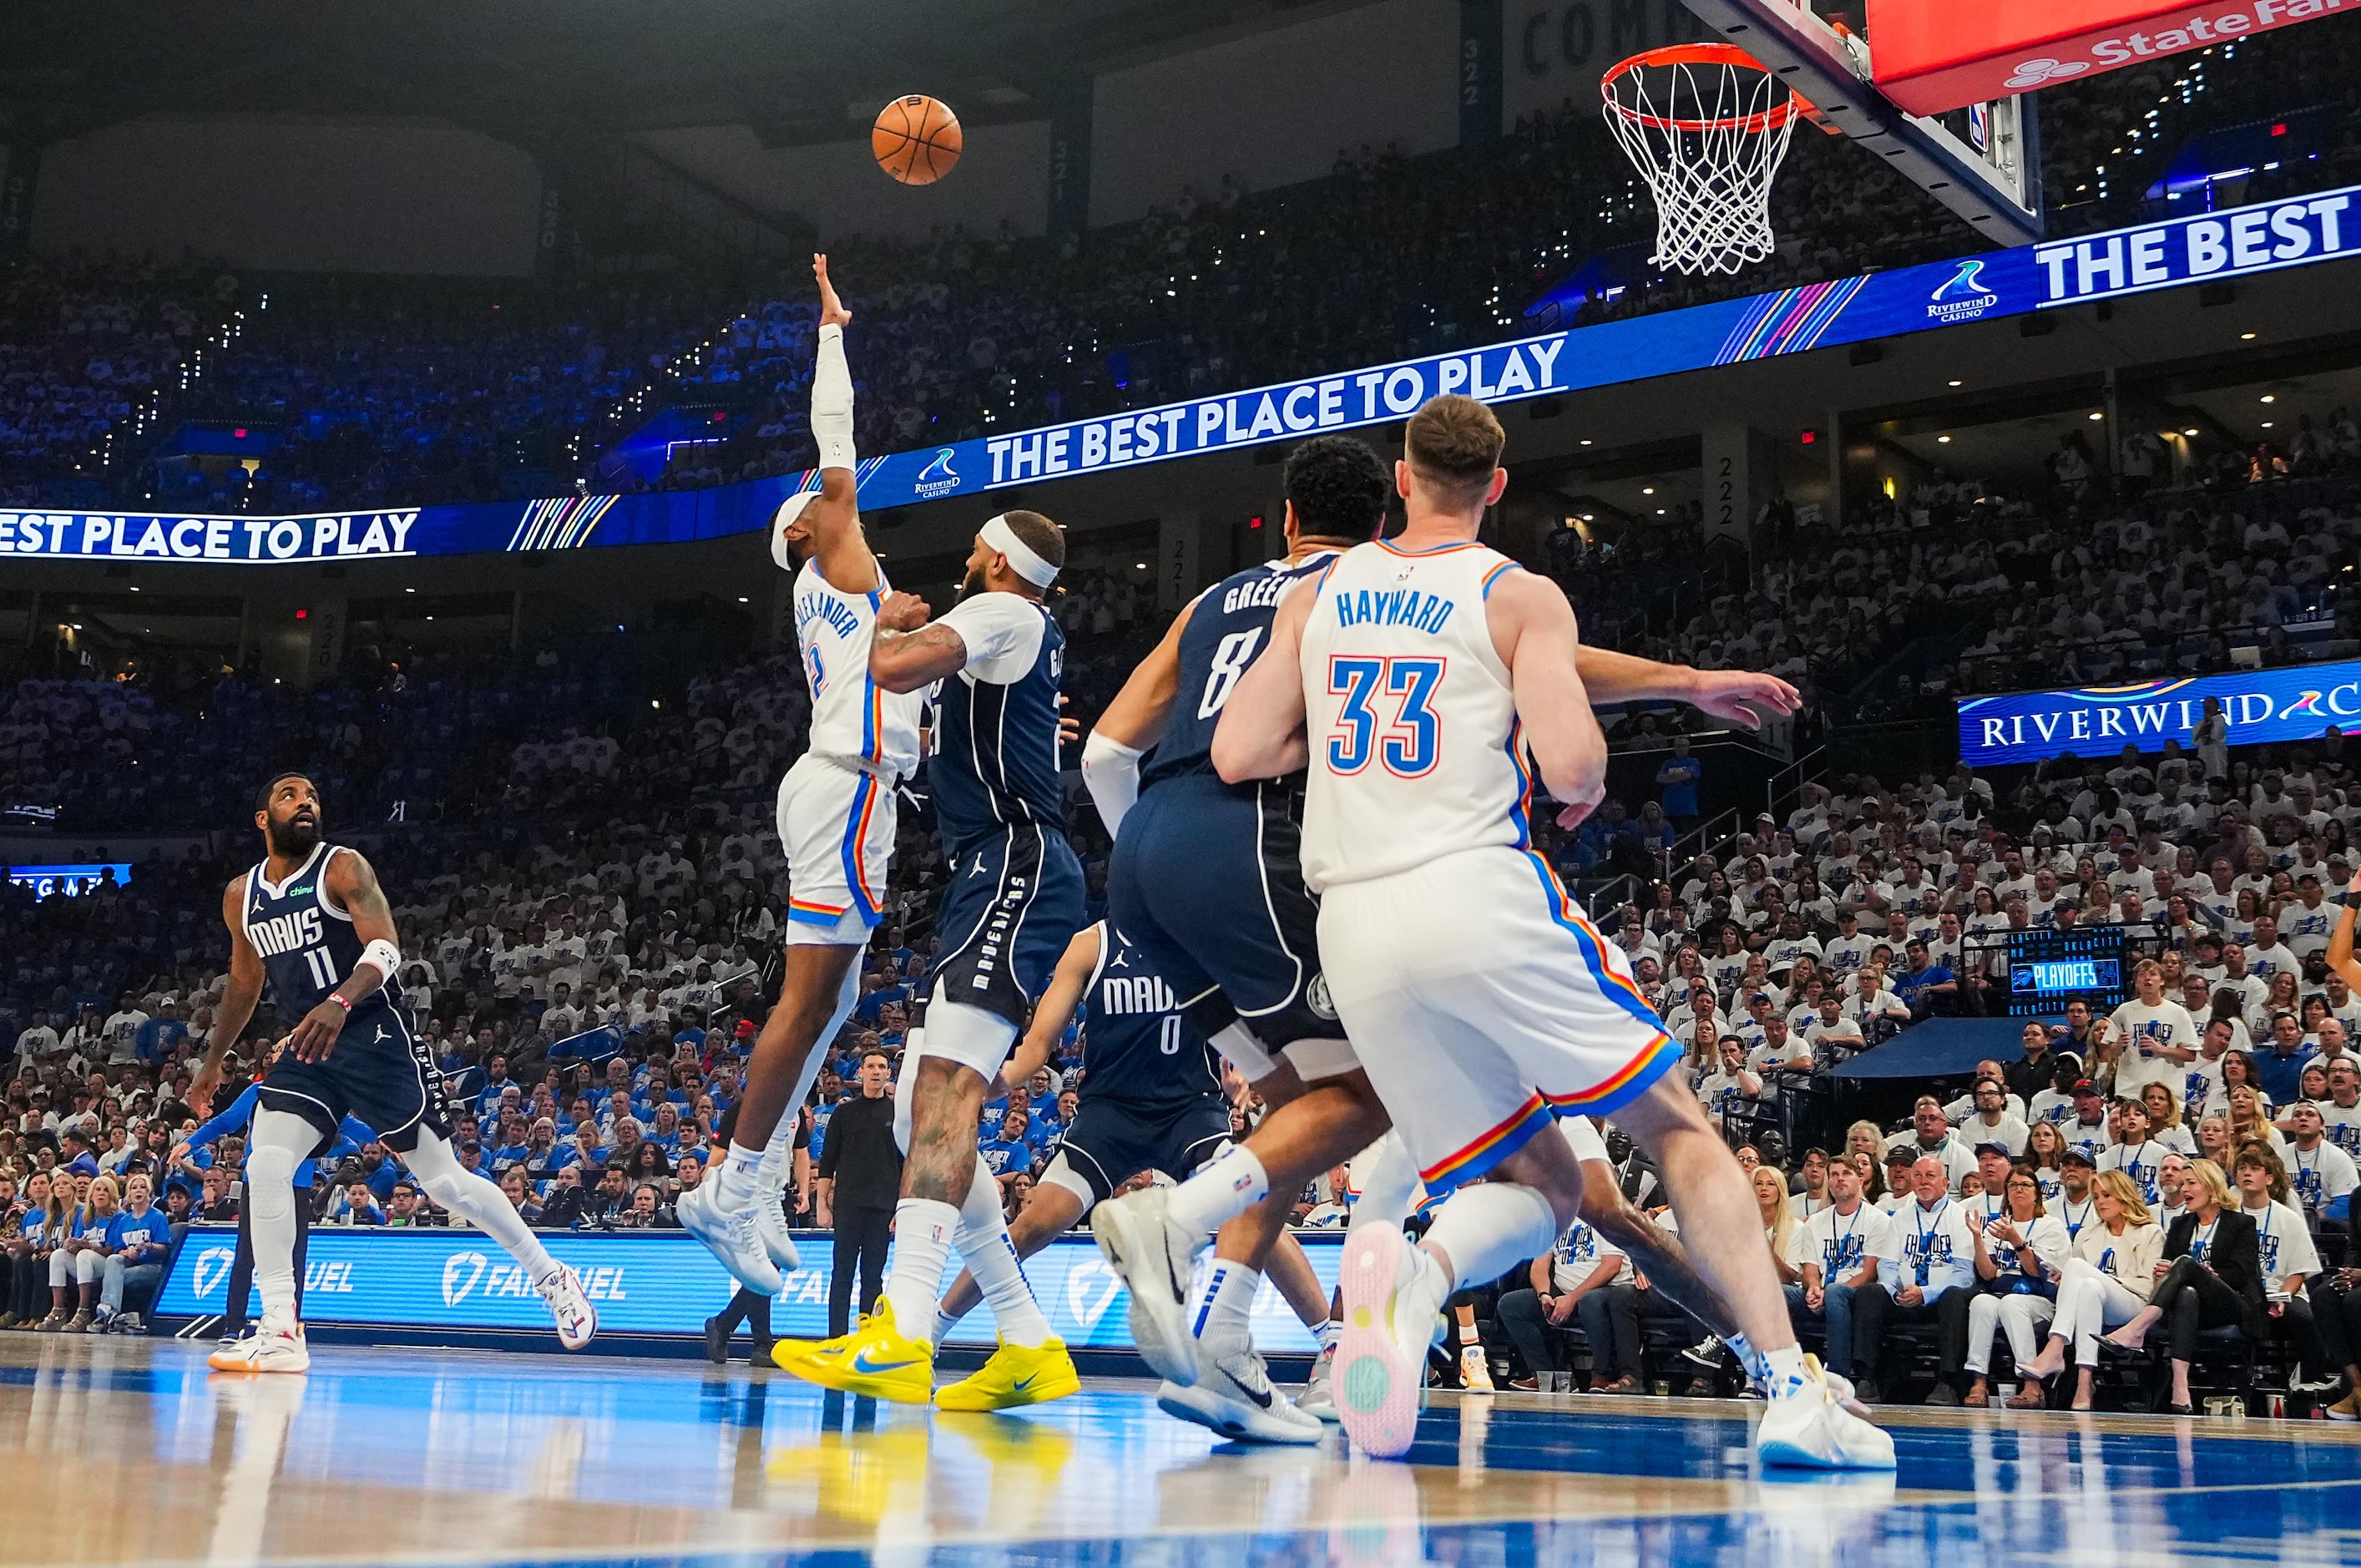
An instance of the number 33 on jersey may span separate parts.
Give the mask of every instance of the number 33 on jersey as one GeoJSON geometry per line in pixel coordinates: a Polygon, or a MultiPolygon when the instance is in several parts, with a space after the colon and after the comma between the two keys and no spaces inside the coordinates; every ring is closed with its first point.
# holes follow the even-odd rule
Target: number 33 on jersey
{"type": "Polygon", "coordinates": [[[1474,542],[1411,554],[1380,542],[1346,551],[1324,576],[1304,629],[1301,653],[1311,756],[1304,840],[1305,877],[1315,891],[1334,883],[1381,877],[1468,848],[1527,845],[1530,785],[1508,673],[1494,646],[1483,603],[1494,582],[1516,563],[1474,542]],[[1471,736],[1505,737],[1505,743],[1473,746],[1471,736]],[[1443,744],[1446,728],[1460,738],[1447,752],[1443,744]]]}

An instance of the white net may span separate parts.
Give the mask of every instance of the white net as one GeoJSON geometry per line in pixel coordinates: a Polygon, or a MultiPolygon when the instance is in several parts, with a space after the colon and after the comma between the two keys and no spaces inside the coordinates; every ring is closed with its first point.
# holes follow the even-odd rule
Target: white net
{"type": "Polygon", "coordinates": [[[1770,190],[1802,105],[1786,86],[1746,54],[1731,46],[1707,44],[1662,49],[1627,60],[1604,78],[1605,118],[1653,192],[1659,218],[1655,266],[1688,273],[1731,272],[1768,258],[1775,246],[1768,208],[1770,190]]]}

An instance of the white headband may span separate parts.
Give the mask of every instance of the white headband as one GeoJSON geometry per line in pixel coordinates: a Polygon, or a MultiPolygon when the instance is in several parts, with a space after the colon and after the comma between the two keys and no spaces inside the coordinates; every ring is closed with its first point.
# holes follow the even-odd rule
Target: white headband
{"type": "Polygon", "coordinates": [[[1058,577],[1060,568],[1041,557],[1020,539],[1003,515],[995,516],[984,524],[979,534],[987,545],[1005,556],[1016,575],[1037,587],[1046,588],[1058,577]]]}
{"type": "Polygon", "coordinates": [[[790,495],[775,510],[771,528],[771,552],[775,565],[782,570],[794,572],[796,566],[785,534],[785,530],[799,520],[803,513],[820,494],[818,489],[790,495]]]}

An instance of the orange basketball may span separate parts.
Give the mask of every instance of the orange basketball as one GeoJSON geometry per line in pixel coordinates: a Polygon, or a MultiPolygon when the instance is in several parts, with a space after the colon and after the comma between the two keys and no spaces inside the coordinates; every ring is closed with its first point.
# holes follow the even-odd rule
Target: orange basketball
{"type": "Polygon", "coordinates": [[[911,185],[927,185],[945,177],[955,166],[962,151],[963,137],[958,118],[948,106],[928,95],[913,94],[892,101],[880,112],[873,130],[873,152],[880,167],[895,181],[911,185]]]}

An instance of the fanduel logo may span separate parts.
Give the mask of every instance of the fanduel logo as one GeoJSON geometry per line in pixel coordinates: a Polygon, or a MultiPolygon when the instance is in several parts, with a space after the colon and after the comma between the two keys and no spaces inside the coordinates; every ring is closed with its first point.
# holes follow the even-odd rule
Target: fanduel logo
{"type": "Polygon", "coordinates": [[[201,1299],[225,1283],[233,1267],[235,1257],[234,1248],[211,1245],[197,1255],[192,1273],[192,1294],[201,1299]]]}
{"type": "Polygon", "coordinates": [[[1091,1258],[1076,1265],[1067,1277],[1067,1304],[1085,1334],[1091,1333],[1122,1291],[1122,1281],[1098,1258],[1091,1258]]]}
{"type": "Polygon", "coordinates": [[[465,1299],[481,1280],[490,1262],[481,1252],[456,1252],[445,1261],[442,1274],[442,1295],[446,1306],[456,1306],[465,1299]]]}
{"type": "Polygon", "coordinates": [[[1981,276],[1987,263],[1982,258],[1959,261],[1955,274],[1931,292],[1927,313],[1929,320],[1944,324],[1978,319],[1999,302],[1999,296],[1985,286],[1981,276]]]}
{"type": "Polygon", "coordinates": [[[954,448],[945,447],[940,449],[914,482],[914,491],[920,499],[931,499],[956,491],[962,480],[950,465],[954,448]]]}

